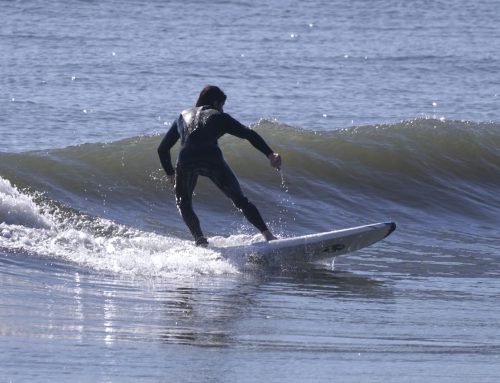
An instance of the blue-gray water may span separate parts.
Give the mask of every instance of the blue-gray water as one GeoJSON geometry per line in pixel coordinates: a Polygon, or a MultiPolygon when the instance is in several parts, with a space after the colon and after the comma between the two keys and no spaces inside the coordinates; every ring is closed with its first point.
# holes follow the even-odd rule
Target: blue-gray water
{"type": "MultiPolygon", "coordinates": [[[[1,1],[0,6],[0,253],[0,382],[100,381],[265,382],[341,381],[346,382],[496,382],[499,376],[500,212],[500,21],[500,1],[289,1],[271,2],[217,1],[209,5],[198,1],[1,1]],[[267,269],[242,267],[237,253],[224,259],[215,249],[195,249],[178,214],[155,152],[160,139],[180,110],[193,104],[202,86],[212,83],[221,86],[228,96],[225,111],[257,130],[284,159],[282,174],[276,173],[250,144],[227,136],[220,140],[224,152],[247,193],[279,236],[302,234],[388,220],[397,221],[399,229],[383,242],[335,261],[298,268],[267,269]]],[[[205,230],[213,242],[224,245],[255,241],[256,233],[213,186],[201,180],[194,200],[205,230]]]]}

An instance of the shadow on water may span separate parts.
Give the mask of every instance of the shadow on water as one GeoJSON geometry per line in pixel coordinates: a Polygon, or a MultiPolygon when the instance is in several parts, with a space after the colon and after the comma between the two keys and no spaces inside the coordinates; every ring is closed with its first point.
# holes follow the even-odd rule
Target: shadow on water
{"type": "Polygon", "coordinates": [[[385,282],[347,272],[338,272],[322,268],[318,266],[299,270],[260,270],[245,274],[238,279],[212,278],[209,284],[201,283],[196,286],[179,288],[169,292],[169,297],[161,302],[164,313],[164,326],[159,335],[162,342],[169,344],[186,344],[207,347],[230,347],[240,342],[234,328],[247,327],[251,334],[253,325],[258,327],[269,315],[273,316],[276,311],[287,310],[286,305],[296,301],[298,309],[306,299],[309,305],[325,308],[334,308],[336,300],[373,301],[378,300],[384,303],[392,303],[392,288],[385,282]],[[270,308],[267,302],[273,302],[270,308]]]}
{"type": "Polygon", "coordinates": [[[383,281],[369,276],[357,274],[348,271],[334,270],[327,268],[323,265],[313,265],[315,264],[295,269],[277,270],[267,274],[261,275],[261,282],[273,286],[280,288],[285,292],[294,295],[329,298],[340,298],[347,297],[355,299],[356,298],[386,299],[392,297],[392,291],[387,281],[383,281]]]}

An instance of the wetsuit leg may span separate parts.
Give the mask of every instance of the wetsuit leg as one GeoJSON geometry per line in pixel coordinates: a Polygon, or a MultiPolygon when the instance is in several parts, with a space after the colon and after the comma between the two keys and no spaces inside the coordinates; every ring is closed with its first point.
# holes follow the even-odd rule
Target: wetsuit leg
{"type": "Polygon", "coordinates": [[[225,195],[232,200],[233,204],[243,213],[247,220],[261,232],[268,230],[268,229],[255,205],[251,202],[243,195],[239,182],[234,174],[227,164],[223,166],[212,169],[206,174],[225,195]]]}
{"type": "Polygon", "coordinates": [[[185,168],[178,166],[176,170],[175,185],[176,203],[183,219],[196,241],[203,237],[203,233],[201,229],[199,220],[193,209],[192,202],[192,196],[198,177],[198,172],[194,169],[185,168]]]}

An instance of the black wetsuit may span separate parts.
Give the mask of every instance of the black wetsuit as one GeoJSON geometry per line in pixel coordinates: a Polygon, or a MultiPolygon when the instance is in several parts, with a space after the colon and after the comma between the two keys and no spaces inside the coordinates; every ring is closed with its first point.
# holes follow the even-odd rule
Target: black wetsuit
{"type": "Polygon", "coordinates": [[[173,124],[163,139],[158,149],[161,163],[168,176],[174,174],[170,153],[170,150],[180,138],[181,142],[181,147],[177,161],[175,176],[175,184],[176,202],[183,219],[197,242],[203,243],[204,238],[199,221],[192,207],[192,195],[199,175],[210,178],[226,196],[230,198],[236,207],[241,210],[246,218],[261,232],[266,231],[267,227],[255,205],[249,201],[243,194],[237,179],[225,161],[217,142],[220,137],[227,133],[249,141],[256,148],[268,157],[273,151],[257,133],[243,125],[226,113],[222,113],[210,106],[204,106],[185,110],[173,124]]]}

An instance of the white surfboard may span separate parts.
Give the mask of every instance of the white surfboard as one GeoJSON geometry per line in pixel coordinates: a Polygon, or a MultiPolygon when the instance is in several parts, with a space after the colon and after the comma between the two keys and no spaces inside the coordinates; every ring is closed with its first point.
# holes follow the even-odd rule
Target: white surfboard
{"type": "Polygon", "coordinates": [[[268,265],[276,265],[292,263],[307,263],[314,262],[326,259],[331,259],[337,256],[353,252],[373,244],[383,239],[389,235],[395,230],[396,224],[392,222],[383,222],[339,230],[287,238],[280,239],[268,242],[260,242],[244,246],[237,246],[229,248],[233,251],[243,252],[246,258],[247,262],[268,265]]]}

